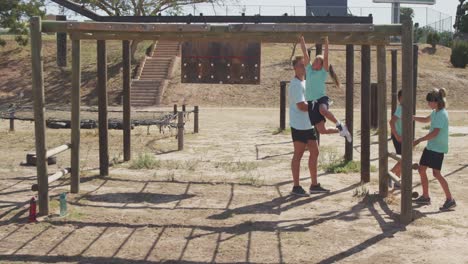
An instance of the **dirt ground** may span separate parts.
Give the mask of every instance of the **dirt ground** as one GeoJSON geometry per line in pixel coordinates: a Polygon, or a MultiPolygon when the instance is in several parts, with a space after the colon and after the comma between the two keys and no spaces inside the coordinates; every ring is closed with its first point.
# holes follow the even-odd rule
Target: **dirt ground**
{"type": "MultiPolygon", "coordinates": [[[[443,192],[432,176],[430,186],[432,205],[414,208],[414,222],[406,226],[399,224],[400,197],[397,191],[384,200],[378,197],[377,171],[372,172],[370,183],[361,186],[359,172],[346,174],[332,174],[319,170],[319,181],[332,192],[300,198],[289,195],[292,185],[290,167],[292,145],[289,133],[275,133],[278,126],[278,109],[200,108],[200,134],[192,134],[192,121],[188,122],[185,149],[178,152],[174,130],[160,134],[156,128],[138,128],[133,131],[133,163],[121,163],[122,131],[110,131],[110,155],[113,166],[108,177],[98,177],[98,146],[97,130],[82,130],[81,164],[82,168],[81,190],[79,194],[68,194],[68,216],[59,218],[58,194],[69,191],[69,178],[51,184],[51,215],[37,223],[27,223],[28,201],[35,194],[29,188],[36,182],[35,167],[19,167],[26,153],[34,148],[33,123],[27,122],[16,123],[16,133],[8,133],[8,121],[0,121],[0,261],[7,263],[27,262],[46,263],[173,263],[335,263],[468,263],[466,248],[468,241],[468,196],[467,187],[468,123],[466,112],[451,112],[451,124],[450,151],[445,160],[443,170],[459,206],[453,211],[441,213],[437,208],[444,202],[443,192]],[[146,152],[156,159],[155,169],[132,169],[146,152]]],[[[344,140],[336,136],[322,136],[319,164],[323,167],[344,153],[344,140]]],[[[48,130],[47,146],[52,147],[69,141],[70,130],[48,130]]],[[[60,154],[58,160],[60,165],[49,166],[49,174],[69,164],[69,154],[60,154]]],[[[301,165],[301,183],[305,188],[310,184],[306,164],[306,154],[301,165]]],[[[355,131],[354,159],[359,160],[359,131],[355,131]]],[[[373,165],[377,166],[378,144],[372,144],[371,157],[373,165]]],[[[417,126],[418,136],[428,131],[424,126],[417,126]]],[[[415,172],[413,181],[420,192],[419,177],[415,172]]],[[[422,148],[417,147],[414,160],[419,158],[422,148]]],[[[355,127],[359,128],[360,122],[356,111],[355,127]]],[[[377,135],[372,133],[372,142],[377,143],[377,135]]],[[[344,113],[336,110],[337,115],[343,117],[344,113]]]]}

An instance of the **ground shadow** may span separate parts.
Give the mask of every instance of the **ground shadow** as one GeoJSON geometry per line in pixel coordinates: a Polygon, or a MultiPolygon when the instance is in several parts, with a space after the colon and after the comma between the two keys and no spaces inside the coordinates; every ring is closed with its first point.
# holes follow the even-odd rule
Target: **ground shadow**
{"type": "Polygon", "coordinates": [[[181,200],[190,199],[196,195],[183,194],[179,195],[166,194],[148,193],[138,193],[132,192],[130,193],[112,193],[95,195],[91,195],[86,198],[86,200],[95,202],[116,203],[151,203],[155,204],[168,203],[181,200]]]}

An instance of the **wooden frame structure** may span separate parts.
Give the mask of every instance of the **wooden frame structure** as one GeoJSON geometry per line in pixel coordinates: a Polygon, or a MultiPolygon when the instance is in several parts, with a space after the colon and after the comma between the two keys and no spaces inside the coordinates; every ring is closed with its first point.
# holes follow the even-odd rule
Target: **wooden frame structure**
{"type": "MultiPolygon", "coordinates": [[[[314,18],[321,23],[294,23],[298,18],[291,19],[290,23],[274,24],[245,23],[239,24],[189,24],[134,23],[41,21],[37,16],[31,20],[31,32],[33,84],[35,111],[35,132],[40,214],[48,214],[48,184],[47,180],[44,89],[42,59],[42,33],[63,32],[69,34],[72,41],[72,126],[71,150],[72,154],[72,192],[79,192],[80,98],[80,40],[85,39],[98,40],[98,78],[99,112],[100,171],[103,176],[108,174],[107,112],[106,71],[105,40],[123,40],[124,61],[128,61],[128,41],[145,39],[182,41],[201,40],[213,41],[220,40],[224,41],[245,39],[263,42],[284,43],[292,43],[297,41],[299,35],[303,35],[308,41],[321,44],[323,35],[327,35],[331,44],[347,45],[347,71],[353,72],[353,45],[361,45],[362,61],[361,86],[362,93],[361,130],[361,180],[367,183],[370,179],[370,95],[370,46],[377,46],[377,63],[379,98],[379,188],[381,196],[386,196],[388,192],[387,108],[386,99],[386,48],[392,36],[402,36],[402,54],[403,120],[402,165],[401,222],[408,223],[412,220],[411,196],[412,192],[412,156],[413,126],[412,117],[414,104],[413,87],[413,34],[412,21],[406,21],[401,25],[375,25],[367,23],[344,24],[325,23],[334,19],[314,18]]],[[[129,107],[129,91],[128,79],[124,80],[124,107],[129,107]]],[[[348,97],[352,97],[352,74],[347,81],[348,97]]],[[[127,140],[124,146],[129,147],[131,141],[127,140]]],[[[130,158],[130,153],[124,154],[126,160],[130,158]]],[[[351,146],[347,146],[349,156],[351,146]]],[[[123,64],[128,68],[128,63],[123,64]]],[[[352,108],[351,104],[346,108],[352,108]]]]}

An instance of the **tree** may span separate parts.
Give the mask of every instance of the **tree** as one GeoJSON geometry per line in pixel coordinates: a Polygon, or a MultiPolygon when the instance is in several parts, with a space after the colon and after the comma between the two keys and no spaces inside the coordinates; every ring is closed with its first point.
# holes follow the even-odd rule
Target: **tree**
{"type": "MultiPolygon", "coordinates": [[[[223,1],[221,0],[76,0],[75,2],[82,4],[86,7],[97,11],[101,11],[110,16],[155,16],[162,12],[165,12],[169,14],[180,13],[182,6],[204,3],[210,3],[214,4],[223,1]]],[[[141,41],[134,40],[131,44],[131,52],[132,60],[134,60],[134,56],[138,45],[141,41]]]]}
{"type": "MultiPolygon", "coordinates": [[[[23,46],[27,45],[28,41],[28,32],[29,18],[33,16],[43,16],[44,12],[40,9],[44,6],[43,1],[39,0],[9,0],[7,1],[0,1],[0,28],[4,28],[8,29],[8,33],[16,35],[15,39],[17,43],[23,46]]],[[[6,43],[4,40],[0,39],[0,46],[4,46],[6,43]]]]}
{"type": "Polygon", "coordinates": [[[409,19],[413,19],[414,17],[414,10],[411,8],[405,7],[401,7],[400,10],[400,21],[404,21],[409,19]]]}

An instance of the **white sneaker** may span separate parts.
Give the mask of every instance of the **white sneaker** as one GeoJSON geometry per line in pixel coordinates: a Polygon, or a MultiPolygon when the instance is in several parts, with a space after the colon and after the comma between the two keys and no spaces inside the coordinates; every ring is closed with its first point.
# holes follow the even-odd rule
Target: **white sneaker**
{"type": "Polygon", "coordinates": [[[347,126],[343,124],[339,125],[341,126],[340,133],[339,131],[340,136],[345,137],[348,142],[351,143],[352,141],[352,137],[348,129],[347,130],[347,126]]]}

